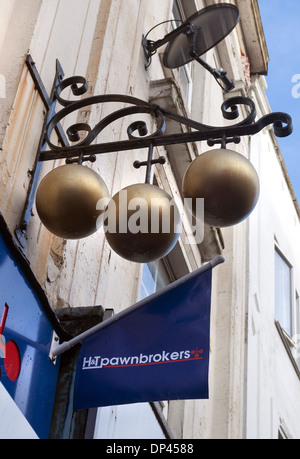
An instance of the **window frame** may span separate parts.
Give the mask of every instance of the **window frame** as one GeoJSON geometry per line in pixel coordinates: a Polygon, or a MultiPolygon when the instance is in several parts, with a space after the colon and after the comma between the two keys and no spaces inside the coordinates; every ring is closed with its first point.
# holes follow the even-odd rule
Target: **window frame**
{"type": "Polygon", "coordinates": [[[292,265],[277,244],[275,242],[274,253],[274,312],[275,320],[279,323],[282,329],[287,336],[291,340],[293,335],[293,331],[295,323],[294,316],[294,307],[293,290],[294,292],[293,283],[293,267],[292,265]],[[288,313],[289,317],[289,325],[288,328],[282,319],[282,315],[278,311],[278,305],[276,295],[276,280],[277,282],[276,273],[276,259],[277,255],[286,266],[289,270],[289,309],[288,313]]]}
{"type": "Polygon", "coordinates": [[[173,274],[169,265],[165,259],[160,259],[155,262],[145,263],[143,265],[141,277],[141,293],[140,300],[158,291],[163,287],[171,283],[175,280],[175,276],[173,274]],[[149,291],[148,287],[144,281],[145,266],[147,267],[149,273],[153,280],[154,286],[153,284],[154,290],[149,291]],[[162,287],[156,288],[159,284],[161,279],[166,277],[168,278],[168,283],[166,284],[162,281],[164,285],[162,287]],[[158,273],[161,268],[163,269],[163,276],[158,273]],[[141,294],[143,290],[149,294],[145,296],[141,294]]]}
{"type": "MultiPolygon", "coordinates": [[[[189,112],[191,111],[192,103],[193,86],[192,69],[192,61],[190,63],[181,67],[177,69],[174,69],[173,74],[176,73],[177,79],[180,85],[182,93],[183,100],[185,101],[186,107],[189,112]],[[186,86],[183,80],[185,78],[187,82],[186,86]],[[188,89],[185,92],[185,87],[188,89]]],[[[171,17],[174,22],[171,22],[171,29],[174,30],[178,25],[178,20],[183,22],[187,19],[184,8],[182,4],[181,0],[173,0],[173,3],[171,13],[171,17]],[[179,15],[177,19],[174,14],[174,7],[176,7],[179,15]]]]}
{"type": "Polygon", "coordinates": [[[276,298],[274,298],[274,309],[275,325],[289,357],[300,381],[300,360],[298,357],[298,351],[299,347],[298,345],[300,333],[300,298],[298,293],[299,291],[295,283],[295,269],[278,245],[276,238],[275,238],[274,261],[274,295],[276,287],[275,258],[276,251],[290,269],[290,313],[291,327],[290,333],[286,330],[276,314],[276,298]]]}

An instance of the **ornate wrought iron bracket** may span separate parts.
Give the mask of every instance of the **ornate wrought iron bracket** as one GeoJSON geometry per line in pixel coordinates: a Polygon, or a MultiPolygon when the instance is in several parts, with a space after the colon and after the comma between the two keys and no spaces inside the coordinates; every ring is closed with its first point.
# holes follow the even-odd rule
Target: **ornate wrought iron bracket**
{"type": "Polygon", "coordinates": [[[57,100],[65,107],[50,120],[46,130],[46,140],[50,150],[41,152],[40,157],[41,161],[65,158],[78,158],[82,155],[87,156],[113,152],[147,148],[151,146],[164,146],[175,144],[221,139],[226,138],[228,143],[230,138],[235,142],[237,137],[255,135],[268,125],[273,124],[276,136],[283,137],[290,135],[293,129],[291,117],[284,113],[272,113],[265,116],[255,123],[256,111],[255,105],[251,99],[244,97],[234,97],[227,100],[223,103],[221,108],[224,119],[233,120],[239,117],[238,105],[249,108],[249,113],[246,119],[234,125],[223,127],[208,126],[167,110],[159,106],[133,97],[115,94],[89,97],[78,101],[68,101],[61,98],[61,89],[70,86],[74,94],[83,94],[86,90],[86,82],[80,77],[72,77],[59,84],[56,90],[57,100]],[[129,104],[130,106],[116,111],[107,116],[92,128],[86,123],[75,124],[69,127],[66,132],[70,141],[79,143],[71,146],[58,146],[52,143],[50,139],[53,131],[62,120],[72,113],[89,106],[113,102],[124,104],[129,104]],[[128,139],[114,142],[103,143],[97,139],[97,143],[93,143],[109,125],[122,118],[138,114],[149,114],[155,119],[157,127],[156,132],[149,134],[147,125],[144,121],[134,122],[127,129],[128,139]],[[170,119],[186,126],[188,132],[169,135],[165,135],[166,120],[170,119]],[[80,141],[80,132],[86,134],[84,139],[80,141]],[[79,88],[78,84],[83,84],[79,88]]]}
{"type": "Polygon", "coordinates": [[[224,147],[231,142],[238,143],[241,136],[248,136],[256,134],[269,125],[273,125],[275,135],[279,137],[285,137],[291,134],[293,130],[291,117],[284,113],[271,113],[256,121],[256,110],[255,105],[251,99],[244,97],[234,97],[227,100],[223,103],[221,108],[223,116],[226,120],[236,120],[240,115],[238,106],[246,107],[248,114],[245,119],[234,125],[223,127],[208,126],[167,110],[157,105],[129,96],[116,94],[88,97],[76,101],[63,99],[62,93],[65,89],[70,88],[74,97],[84,95],[88,88],[85,78],[79,76],[63,79],[63,70],[57,61],[57,70],[51,96],[48,97],[32,60],[29,55],[26,62],[33,76],[36,86],[48,110],[38,150],[29,192],[21,222],[16,231],[19,240],[24,246],[33,203],[43,161],[63,159],[70,163],[74,162],[95,161],[96,155],[114,152],[128,151],[138,149],[148,149],[148,159],[144,162],[135,162],[134,167],[147,166],[146,182],[150,180],[151,166],[157,162],[164,163],[164,158],[153,159],[153,147],[203,141],[207,141],[211,146],[219,142],[224,147]],[[116,103],[124,106],[105,117],[93,127],[86,123],[76,123],[66,129],[66,136],[63,132],[60,124],[67,116],[84,108],[107,103],[116,103]],[[149,133],[148,127],[145,121],[136,121],[130,124],[127,130],[127,139],[107,143],[101,141],[101,134],[109,126],[116,121],[128,116],[142,114],[150,115],[151,119],[156,121],[156,132],[149,133]],[[185,126],[187,132],[169,135],[165,134],[167,120],[173,120],[185,126]],[[58,133],[60,145],[54,144],[51,139],[54,130],[58,133]],[[56,103],[60,104],[63,108],[55,114],[56,103]]]}
{"type": "MultiPolygon", "coordinates": [[[[35,84],[35,88],[43,102],[47,113],[43,126],[42,133],[39,143],[35,160],[31,173],[31,178],[23,211],[20,222],[15,231],[16,236],[23,249],[26,244],[26,235],[29,222],[31,218],[33,206],[42,168],[42,162],[39,156],[47,149],[47,142],[45,137],[45,133],[49,120],[55,115],[56,97],[56,91],[57,85],[64,79],[64,72],[58,60],[56,62],[56,72],[50,96],[48,94],[41,79],[31,55],[28,55],[26,59],[26,65],[35,84]]],[[[69,145],[67,138],[59,123],[55,128],[60,143],[65,146],[69,145]]]]}

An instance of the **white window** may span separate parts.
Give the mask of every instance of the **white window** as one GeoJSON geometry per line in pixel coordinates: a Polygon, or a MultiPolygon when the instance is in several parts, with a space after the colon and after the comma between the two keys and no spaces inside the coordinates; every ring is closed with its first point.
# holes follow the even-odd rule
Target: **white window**
{"type": "Polygon", "coordinates": [[[297,338],[300,338],[300,301],[298,292],[296,290],[295,294],[296,298],[296,332],[297,338]]]}
{"type": "MultiPolygon", "coordinates": [[[[179,79],[183,98],[186,104],[188,111],[191,107],[192,95],[192,62],[177,69],[179,79]]],[[[174,18],[174,23],[172,23],[172,31],[176,28],[186,19],[183,10],[181,3],[177,0],[175,0],[173,4],[172,14],[173,20],[174,18]]]]}
{"type": "Polygon", "coordinates": [[[166,268],[163,261],[159,259],[159,261],[146,264],[143,267],[142,281],[141,292],[141,299],[146,297],[159,290],[170,283],[170,278],[166,268]]]}
{"type": "Polygon", "coordinates": [[[299,369],[300,371],[300,301],[298,292],[296,290],[295,294],[296,298],[296,314],[295,312],[296,319],[295,330],[295,334],[293,337],[294,347],[293,352],[293,356],[296,362],[299,369]]]}
{"type": "Polygon", "coordinates": [[[99,408],[98,411],[95,428],[94,439],[165,439],[166,437],[162,429],[150,404],[142,403],[134,404],[99,408]]]}
{"type": "Polygon", "coordinates": [[[283,256],[276,248],[275,251],[275,318],[280,324],[284,331],[291,337],[293,333],[292,332],[292,285],[291,266],[283,256]]]}

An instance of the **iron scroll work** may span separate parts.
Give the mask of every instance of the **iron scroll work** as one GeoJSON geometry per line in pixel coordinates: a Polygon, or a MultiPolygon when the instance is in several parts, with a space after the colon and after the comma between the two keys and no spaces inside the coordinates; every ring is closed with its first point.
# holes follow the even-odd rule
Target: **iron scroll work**
{"type": "Polygon", "coordinates": [[[269,125],[273,124],[275,135],[279,137],[289,136],[293,130],[291,117],[287,114],[279,112],[266,115],[256,122],[256,110],[254,102],[246,97],[233,97],[225,101],[221,107],[223,117],[228,120],[233,120],[239,117],[238,105],[247,106],[251,113],[242,121],[235,125],[224,127],[215,127],[206,125],[169,111],[157,105],[129,96],[116,94],[88,97],[79,101],[67,101],[61,97],[61,92],[69,86],[75,96],[82,95],[88,90],[86,80],[82,77],[70,77],[58,85],[56,91],[56,100],[65,107],[51,119],[46,130],[46,139],[50,150],[40,154],[40,161],[52,160],[64,158],[68,159],[73,158],[88,157],[99,154],[138,149],[201,141],[209,141],[210,146],[224,139],[227,143],[239,141],[241,136],[248,136],[256,134],[269,125]],[[87,106],[113,102],[132,105],[129,107],[120,109],[107,116],[92,129],[88,123],[80,123],[70,126],[66,131],[69,141],[75,142],[80,140],[80,132],[85,131],[86,137],[79,143],[73,146],[58,146],[52,143],[50,139],[52,133],[66,116],[87,106]],[[144,121],[136,121],[127,128],[128,140],[105,143],[92,144],[105,128],[119,119],[136,114],[149,114],[155,118],[157,126],[157,131],[149,135],[147,126],[144,121]],[[190,129],[189,132],[169,135],[165,135],[166,119],[176,121],[190,129]],[[139,137],[133,134],[138,131],[139,137]]]}
{"type": "Polygon", "coordinates": [[[218,143],[225,147],[227,143],[239,143],[242,136],[250,136],[256,134],[269,125],[273,125],[276,137],[287,137],[293,132],[292,119],[288,114],[279,112],[268,114],[255,122],[257,114],[254,102],[250,98],[240,96],[227,99],[221,106],[223,117],[227,120],[235,120],[240,116],[239,106],[245,107],[249,113],[244,120],[226,127],[209,126],[169,111],[157,105],[131,96],[116,94],[102,95],[82,98],[76,101],[62,98],[62,92],[70,88],[74,97],[82,97],[88,90],[87,80],[81,76],[76,76],[64,79],[64,73],[58,60],[56,64],[56,73],[51,94],[48,96],[30,54],[26,59],[26,63],[35,82],[35,86],[43,100],[47,110],[47,114],[32,173],[26,202],[20,223],[16,230],[16,235],[21,245],[25,248],[26,242],[26,235],[43,162],[52,160],[65,159],[67,163],[77,163],[81,164],[85,161],[95,162],[96,155],[108,153],[141,149],[148,149],[147,162],[134,162],[134,167],[147,166],[146,183],[150,178],[152,164],[165,162],[164,156],[153,160],[153,151],[154,147],[205,141],[211,146],[218,143]],[[61,123],[67,116],[84,108],[107,103],[115,103],[128,106],[117,110],[103,118],[99,123],[92,127],[87,123],[79,123],[73,124],[64,132],[61,123]],[[126,117],[140,114],[150,115],[156,122],[156,131],[149,134],[148,127],[145,121],[135,121],[128,126],[126,140],[113,141],[108,143],[99,141],[102,131],[116,121],[126,117]],[[165,134],[167,120],[173,120],[185,126],[186,132],[168,135],[165,134]],[[59,145],[52,143],[51,139],[53,131],[57,132],[59,145]],[[58,102],[63,108],[56,113],[55,108],[58,102]]]}

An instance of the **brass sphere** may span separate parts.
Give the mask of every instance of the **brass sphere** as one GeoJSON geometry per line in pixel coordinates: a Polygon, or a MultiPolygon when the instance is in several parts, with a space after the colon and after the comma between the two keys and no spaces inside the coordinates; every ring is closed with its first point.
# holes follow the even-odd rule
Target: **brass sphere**
{"type": "Polygon", "coordinates": [[[96,210],[97,204],[100,198],[108,197],[108,190],[103,180],[96,172],[89,168],[78,164],[70,164],[56,168],[46,175],[39,185],[36,196],[36,208],[41,221],[49,231],[59,237],[66,239],[79,239],[87,237],[97,231],[99,223],[99,217],[103,211],[96,210]]]}
{"type": "Polygon", "coordinates": [[[108,206],[104,220],[105,234],[108,242],[112,249],[119,255],[127,260],[139,263],[147,263],[161,258],[167,255],[174,247],[180,235],[181,229],[181,219],[179,211],[171,196],[163,190],[156,186],[148,184],[136,184],[127,187],[116,194],[112,199],[108,206]]]}
{"type": "Polygon", "coordinates": [[[226,149],[216,149],[204,153],[195,159],[186,171],[183,181],[183,193],[184,197],[193,199],[200,198],[204,198],[204,224],[215,227],[227,227],[235,225],[241,222],[248,217],[256,205],[259,197],[259,192],[260,188],[258,175],[252,164],[244,157],[240,154],[234,151],[226,149]]]}

